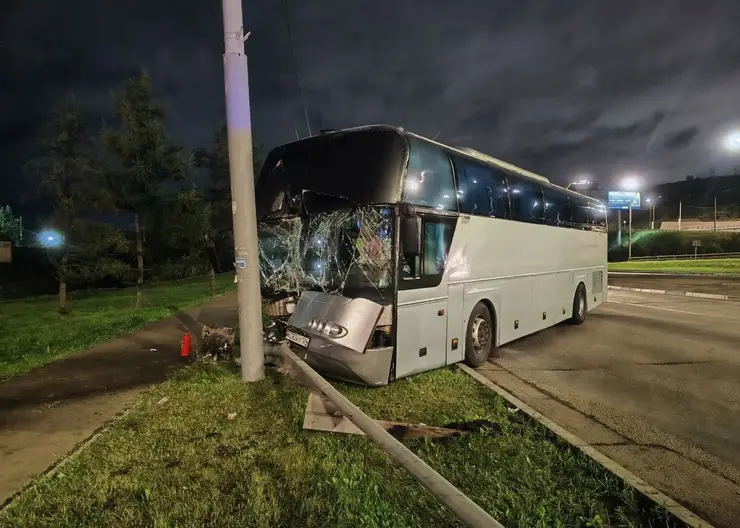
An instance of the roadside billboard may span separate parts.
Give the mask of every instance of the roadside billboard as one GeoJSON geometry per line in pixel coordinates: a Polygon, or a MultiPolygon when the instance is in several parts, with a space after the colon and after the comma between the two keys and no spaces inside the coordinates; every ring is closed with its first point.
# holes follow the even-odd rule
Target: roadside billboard
{"type": "Polygon", "coordinates": [[[631,203],[633,209],[640,209],[640,192],[624,191],[608,191],[608,205],[609,209],[629,209],[631,203]]]}

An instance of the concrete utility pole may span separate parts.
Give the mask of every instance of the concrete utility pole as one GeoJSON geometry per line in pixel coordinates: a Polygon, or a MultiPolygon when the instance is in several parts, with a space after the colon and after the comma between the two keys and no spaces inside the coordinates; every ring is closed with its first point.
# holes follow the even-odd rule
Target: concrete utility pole
{"type": "Polygon", "coordinates": [[[632,257],[632,204],[630,201],[629,208],[629,231],[628,252],[628,259],[629,261],[632,257]]]}
{"type": "Polygon", "coordinates": [[[722,193],[730,191],[730,189],[725,189],[715,193],[714,198],[714,212],[713,216],[714,220],[713,224],[713,231],[716,232],[717,228],[717,196],[722,193]]]}
{"type": "Polygon", "coordinates": [[[224,59],[228,142],[237,286],[242,380],[250,382],[264,379],[264,353],[263,346],[256,210],[255,203],[251,121],[248,80],[247,59],[244,50],[244,43],[248,36],[244,34],[241,0],[222,0],[225,50],[224,59]]]}

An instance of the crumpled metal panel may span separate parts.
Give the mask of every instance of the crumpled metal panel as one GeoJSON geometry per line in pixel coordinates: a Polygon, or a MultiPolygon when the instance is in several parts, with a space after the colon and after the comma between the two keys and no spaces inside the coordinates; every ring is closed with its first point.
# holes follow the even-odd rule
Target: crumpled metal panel
{"type": "Polygon", "coordinates": [[[345,209],[301,218],[296,217],[261,223],[259,227],[260,266],[262,286],[269,291],[295,293],[299,294],[306,290],[322,291],[326,293],[341,294],[349,283],[366,287],[371,286],[379,291],[390,284],[392,265],[392,246],[393,242],[390,210],[367,206],[352,210],[345,209]]]}

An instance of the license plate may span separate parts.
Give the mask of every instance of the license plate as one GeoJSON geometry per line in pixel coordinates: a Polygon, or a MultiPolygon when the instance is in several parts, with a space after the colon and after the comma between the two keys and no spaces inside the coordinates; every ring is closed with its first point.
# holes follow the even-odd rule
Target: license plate
{"type": "Polygon", "coordinates": [[[310,338],[296,333],[291,331],[286,331],[286,339],[291,342],[299,346],[304,348],[308,348],[310,340],[310,338]]]}

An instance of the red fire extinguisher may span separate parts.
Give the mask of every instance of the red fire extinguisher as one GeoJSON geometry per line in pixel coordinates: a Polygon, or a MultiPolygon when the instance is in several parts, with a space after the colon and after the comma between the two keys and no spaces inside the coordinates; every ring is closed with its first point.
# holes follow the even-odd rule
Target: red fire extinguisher
{"type": "Polygon", "coordinates": [[[186,332],[182,339],[180,353],[180,358],[187,358],[190,356],[191,348],[191,336],[189,332],[186,332]]]}

